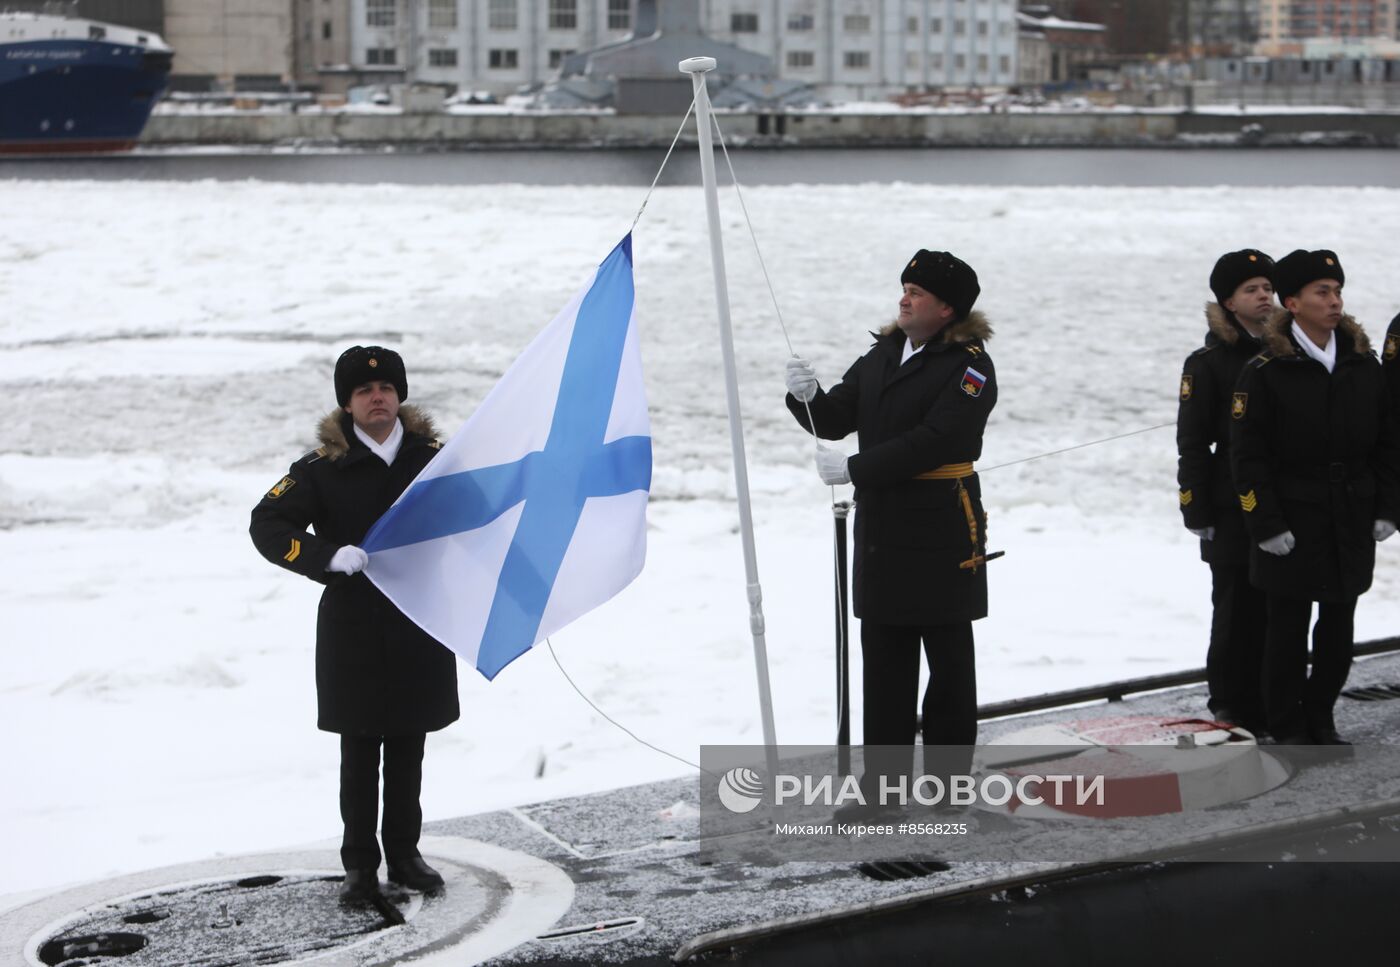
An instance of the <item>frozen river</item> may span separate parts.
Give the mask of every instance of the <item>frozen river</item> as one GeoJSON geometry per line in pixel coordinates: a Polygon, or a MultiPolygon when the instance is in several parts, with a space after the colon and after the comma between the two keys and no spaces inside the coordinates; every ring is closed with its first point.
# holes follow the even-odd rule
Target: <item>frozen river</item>
{"type": "MultiPolygon", "coordinates": [[[[1297,185],[1400,188],[1400,151],[1385,149],[1279,148],[1261,149],[1014,149],[745,149],[734,153],[744,185],[899,183],[931,185],[1048,186],[1198,186],[1277,187],[1297,185]]],[[[542,186],[625,186],[649,183],[665,152],[653,150],[484,150],[455,153],[393,151],[327,153],[272,151],[240,152],[235,149],[193,149],[186,151],[153,151],[99,160],[0,160],[0,178],[131,180],[254,180],[307,183],[437,185],[478,185],[508,183],[542,186]]],[[[663,179],[663,185],[690,185],[699,183],[698,161],[693,149],[678,151],[663,179]]]]}

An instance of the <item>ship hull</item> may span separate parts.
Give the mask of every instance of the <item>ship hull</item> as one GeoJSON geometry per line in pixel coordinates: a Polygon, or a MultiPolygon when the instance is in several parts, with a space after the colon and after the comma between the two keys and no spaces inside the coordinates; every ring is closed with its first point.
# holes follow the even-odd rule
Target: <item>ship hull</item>
{"type": "Polygon", "coordinates": [[[0,153],[24,154],[111,152],[129,150],[139,137],[159,96],[164,92],[170,64],[170,53],[111,43],[60,39],[0,44],[0,153]]]}

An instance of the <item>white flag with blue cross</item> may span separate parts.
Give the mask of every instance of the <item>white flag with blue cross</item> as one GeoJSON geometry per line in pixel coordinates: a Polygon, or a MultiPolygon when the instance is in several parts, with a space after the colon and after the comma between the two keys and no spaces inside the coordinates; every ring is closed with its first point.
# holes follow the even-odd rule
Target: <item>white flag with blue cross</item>
{"type": "Polygon", "coordinates": [[[652,471],[652,450],[634,305],[631,234],[619,243],[567,305],[527,347],[469,419],[369,532],[362,546],[370,554],[366,575],[413,621],[490,679],[539,641],[616,595],[642,571],[646,548],[646,510],[652,471]]]}

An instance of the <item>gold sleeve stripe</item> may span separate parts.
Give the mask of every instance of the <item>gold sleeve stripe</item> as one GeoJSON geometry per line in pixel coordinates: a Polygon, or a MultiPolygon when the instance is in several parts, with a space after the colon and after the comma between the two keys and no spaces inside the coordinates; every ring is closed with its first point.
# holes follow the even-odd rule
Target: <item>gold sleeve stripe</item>
{"type": "Polygon", "coordinates": [[[1246,513],[1251,512],[1257,508],[1257,498],[1255,493],[1252,489],[1247,494],[1241,495],[1239,499],[1242,508],[1246,513]]]}
{"type": "Polygon", "coordinates": [[[1192,490],[1188,489],[1179,492],[1179,499],[1181,506],[1187,506],[1193,501],[1193,495],[1192,490]]]}
{"type": "Polygon", "coordinates": [[[297,539],[292,537],[290,550],[284,556],[284,560],[289,563],[294,562],[299,556],[301,549],[301,542],[297,539]]]}

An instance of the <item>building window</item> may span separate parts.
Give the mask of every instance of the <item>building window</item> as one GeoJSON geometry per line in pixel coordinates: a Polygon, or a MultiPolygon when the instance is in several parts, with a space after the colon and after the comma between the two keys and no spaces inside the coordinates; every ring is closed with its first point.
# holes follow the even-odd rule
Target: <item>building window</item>
{"type": "Polygon", "coordinates": [[[396,12],[397,0],[366,0],[366,25],[372,27],[396,27],[396,12]]]}
{"type": "Polygon", "coordinates": [[[870,53],[866,51],[845,51],[843,62],[846,69],[861,70],[868,69],[870,65],[870,53]]]}
{"type": "Polygon", "coordinates": [[[930,20],[930,25],[929,29],[931,34],[941,34],[943,30],[943,19],[940,17],[932,17],[930,20]]]}
{"type": "Polygon", "coordinates": [[[548,51],[548,66],[551,70],[559,68],[566,57],[574,53],[573,49],[552,49],[548,51]]]}
{"type": "Polygon", "coordinates": [[[940,53],[931,53],[929,59],[930,68],[935,71],[940,72],[943,70],[943,55],[940,53]]]}
{"type": "Polygon", "coordinates": [[[577,0],[549,0],[548,19],[548,28],[554,30],[576,30],[578,25],[577,6],[577,0]]]}
{"type": "Polygon", "coordinates": [[[815,19],[813,15],[809,13],[795,13],[788,16],[787,27],[789,31],[810,31],[815,29],[815,19]]]}
{"type": "Polygon", "coordinates": [[[518,13],[516,0],[490,0],[488,18],[488,28],[492,30],[518,30],[518,13]]]}
{"type": "Polygon", "coordinates": [[[955,55],[954,62],[954,67],[956,71],[964,71],[966,68],[966,56],[960,53],[955,55]]]}
{"type": "Polygon", "coordinates": [[[366,64],[372,66],[391,66],[397,64],[397,52],[395,48],[368,48],[366,52],[366,64]]]}
{"type": "Polygon", "coordinates": [[[609,30],[631,30],[631,0],[608,0],[608,16],[607,25],[609,30]]]}
{"type": "Polygon", "coordinates": [[[964,36],[966,32],[966,21],[962,19],[954,19],[954,30],[953,32],[955,36],[964,36]]]}
{"type": "Polygon", "coordinates": [[[806,69],[814,67],[815,61],[814,52],[810,51],[796,50],[788,50],[786,53],[786,66],[791,69],[806,69]]]}
{"type": "Polygon", "coordinates": [[[871,24],[871,19],[869,15],[861,14],[846,15],[843,19],[843,30],[847,33],[866,33],[870,32],[871,24]]]}
{"type": "Polygon", "coordinates": [[[457,4],[456,0],[429,0],[428,15],[428,27],[433,28],[454,28],[458,26],[457,4]]]}
{"type": "Polygon", "coordinates": [[[322,25],[322,40],[328,40],[332,39],[332,23],[329,21],[324,21],[322,25]]]}
{"type": "Polygon", "coordinates": [[[449,48],[429,49],[428,54],[429,67],[452,68],[458,66],[458,50],[449,48]]]}
{"type": "Polygon", "coordinates": [[[516,69],[518,65],[518,49],[489,49],[488,54],[488,67],[492,69],[516,69]]]}
{"type": "Polygon", "coordinates": [[[920,66],[921,58],[918,52],[911,51],[905,53],[905,65],[908,70],[917,70],[920,66]]]}
{"type": "Polygon", "coordinates": [[[755,13],[731,13],[731,31],[735,33],[756,33],[759,29],[759,16],[755,13]]]}
{"type": "Polygon", "coordinates": [[[1007,55],[1001,55],[999,58],[999,70],[1002,74],[1006,74],[1010,73],[1010,57],[1007,55]]]}
{"type": "Polygon", "coordinates": [[[977,57],[977,71],[980,73],[985,73],[988,68],[988,56],[984,54],[979,54],[977,57]]]}
{"type": "Polygon", "coordinates": [[[918,17],[908,17],[906,21],[906,32],[910,34],[918,34],[920,31],[920,22],[918,17]]]}
{"type": "Polygon", "coordinates": [[[988,35],[989,29],[989,24],[986,20],[977,21],[977,34],[984,37],[988,35]]]}

